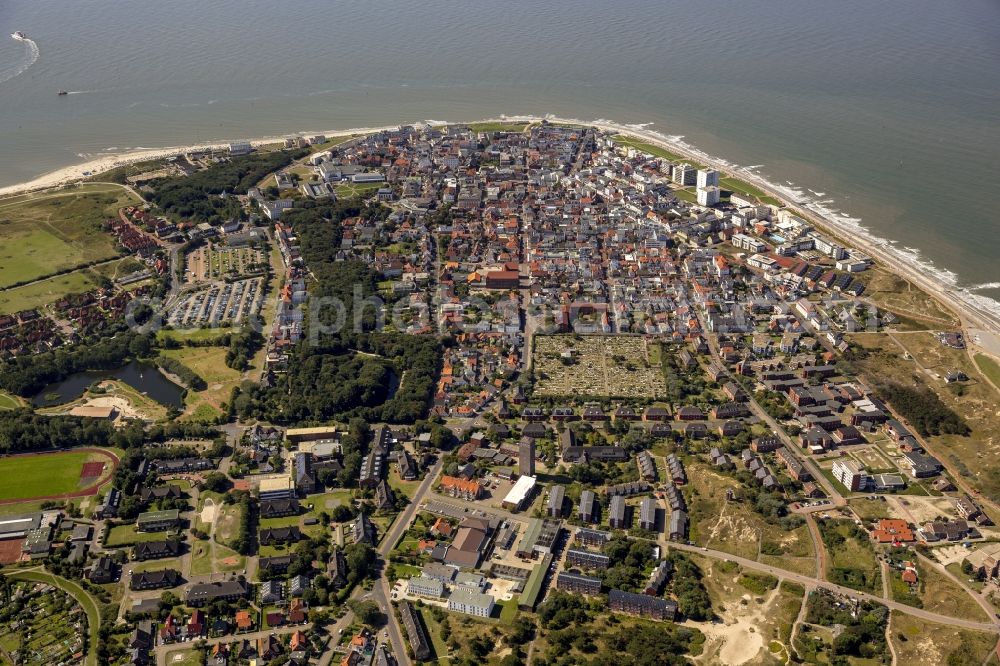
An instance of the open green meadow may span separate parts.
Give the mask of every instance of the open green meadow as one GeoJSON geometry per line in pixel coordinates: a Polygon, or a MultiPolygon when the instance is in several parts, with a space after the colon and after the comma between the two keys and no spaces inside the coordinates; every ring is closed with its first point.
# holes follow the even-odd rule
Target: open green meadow
{"type": "Polygon", "coordinates": [[[624,135],[615,135],[614,141],[623,146],[631,147],[654,156],[677,162],[686,162],[698,168],[705,166],[681,155],[667,150],[655,145],[624,135]]]}
{"type": "Polygon", "coordinates": [[[21,402],[20,399],[6,392],[0,391],[0,410],[12,410],[21,406],[21,402]]]}
{"type": "Polygon", "coordinates": [[[975,353],[974,358],[975,364],[982,373],[985,376],[996,386],[1000,389],[1000,365],[993,358],[981,353],[975,353]]]}
{"type": "Polygon", "coordinates": [[[77,188],[0,199],[0,287],[34,280],[70,268],[115,257],[117,253],[113,236],[102,231],[99,226],[107,217],[115,216],[119,208],[137,201],[125,189],[105,185],[91,185],[77,188]]]}
{"type": "Polygon", "coordinates": [[[474,123],[469,126],[470,130],[477,132],[523,132],[529,124],[525,122],[500,122],[496,122],[474,123]]]}
{"type": "Polygon", "coordinates": [[[0,458],[0,477],[4,478],[4,483],[0,484],[0,500],[24,499],[69,493],[80,489],[80,477],[82,465],[89,460],[93,454],[88,452],[61,452],[49,454],[0,458]]]}
{"type": "Polygon", "coordinates": [[[205,421],[211,421],[223,413],[222,404],[229,400],[233,388],[242,380],[242,373],[225,365],[226,348],[222,347],[209,346],[207,347],[182,347],[178,349],[163,350],[163,356],[176,359],[185,365],[207,382],[208,388],[203,391],[188,391],[185,396],[185,419],[205,421]]]}
{"type": "MultiPolygon", "coordinates": [[[[46,306],[58,300],[67,294],[84,292],[93,289],[96,285],[88,270],[79,270],[29,284],[0,291],[0,314],[8,314],[30,309],[46,306]]],[[[4,273],[0,267],[0,274],[4,273]]]]}

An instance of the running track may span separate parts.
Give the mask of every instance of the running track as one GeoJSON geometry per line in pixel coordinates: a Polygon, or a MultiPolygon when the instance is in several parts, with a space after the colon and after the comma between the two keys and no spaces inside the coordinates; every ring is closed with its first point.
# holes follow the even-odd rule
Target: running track
{"type": "Polygon", "coordinates": [[[17,454],[3,457],[10,458],[51,455],[59,453],[78,452],[99,453],[111,459],[112,463],[110,470],[93,484],[85,488],[73,492],[60,494],[0,500],[0,505],[14,504],[32,501],[38,501],[70,499],[95,495],[100,487],[112,478],[114,472],[120,463],[120,458],[110,451],[94,447],[80,447],[82,448],[60,449],[52,451],[17,454]]]}

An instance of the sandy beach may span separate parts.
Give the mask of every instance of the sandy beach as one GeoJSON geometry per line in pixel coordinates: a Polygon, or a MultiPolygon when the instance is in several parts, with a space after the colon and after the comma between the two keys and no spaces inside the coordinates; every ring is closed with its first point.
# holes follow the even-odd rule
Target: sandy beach
{"type": "MultiPolygon", "coordinates": [[[[551,116],[513,115],[470,121],[416,121],[438,126],[457,123],[504,122],[550,122],[593,126],[610,133],[625,134],[710,166],[725,174],[744,180],[801,212],[814,224],[845,240],[850,245],[878,260],[881,264],[916,284],[960,315],[964,326],[978,338],[978,346],[995,355],[1000,355],[1000,304],[954,285],[954,277],[916,258],[913,251],[898,247],[891,241],[874,235],[856,219],[847,216],[806,195],[798,188],[775,185],[751,168],[734,165],[721,158],[710,155],[685,142],[682,137],[666,135],[642,125],[626,125],[603,119],[589,120],[551,116]]],[[[72,183],[124,165],[182,154],[190,151],[227,148],[228,143],[218,142],[185,146],[176,146],[114,154],[57,170],[21,184],[0,188],[0,196],[9,196],[72,183]]],[[[249,139],[252,145],[259,146],[283,141],[286,137],[322,134],[329,137],[368,133],[389,129],[396,126],[382,126],[320,131],[294,132],[283,135],[249,139]]]]}

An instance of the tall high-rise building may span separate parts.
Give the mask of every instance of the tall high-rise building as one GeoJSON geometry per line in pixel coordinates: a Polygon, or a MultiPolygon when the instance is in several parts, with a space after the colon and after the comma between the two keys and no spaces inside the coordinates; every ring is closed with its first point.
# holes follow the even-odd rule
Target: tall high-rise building
{"type": "Polygon", "coordinates": [[[706,169],[697,171],[697,188],[719,187],[719,171],[712,169],[706,169]]]}
{"type": "Polygon", "coordinates": [[[684,186],[696,184],[697,171],[689,164],[683,163],[674,166],[672,170],[672,179],[674,183],[684,186]]]}
{"type": "Polygon", "coordinates": [[[535,440],[530,437],[525,437],[520,440],[518,448],[518,472],[520,476],[535,476],[535,440]]]}
{"type": "Polygon", "coordinates": [[[713,206],[719,203],[720,199],[720,191],[718,187],[714,186],[709,186],[707,187],[701,187],[697,188],[697,203],[702,206],[713,206]]]}

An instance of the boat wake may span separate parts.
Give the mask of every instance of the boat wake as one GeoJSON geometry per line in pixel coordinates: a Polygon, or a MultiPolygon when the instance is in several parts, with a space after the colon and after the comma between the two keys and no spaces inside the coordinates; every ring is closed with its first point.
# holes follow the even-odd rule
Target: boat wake
{"type": "Polygon", "coordinates": [[[38,60],[40,53],[36,42],[26,37],[18,39],[26,47],[26,58],[20,63],[14,66],[0,70],[0,84],[4,83],[22,74],[26,71],[38,60]]]}

